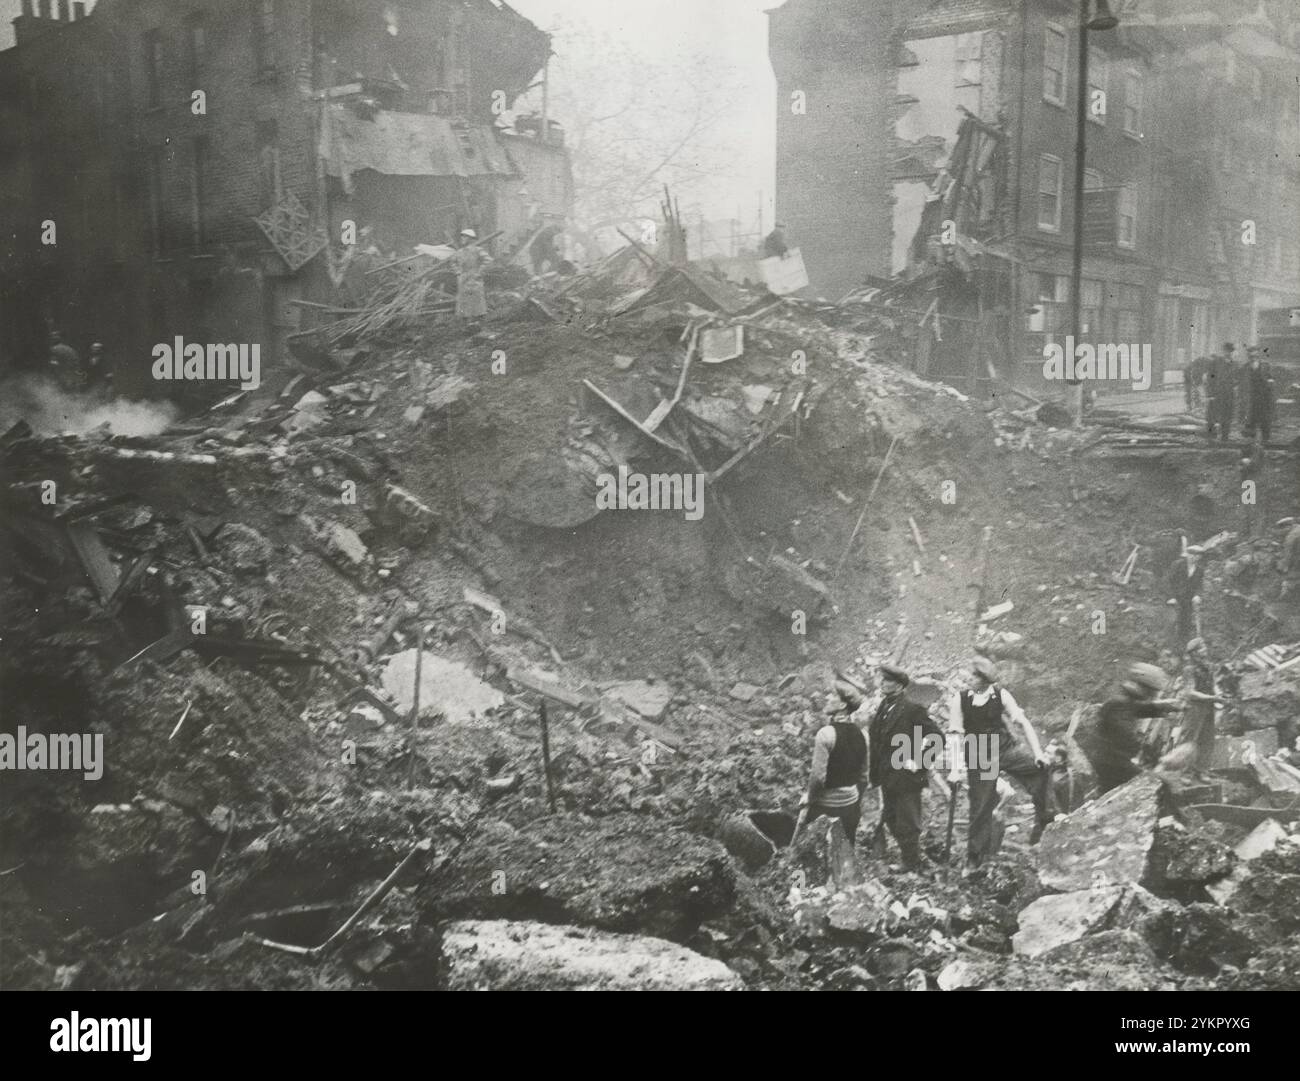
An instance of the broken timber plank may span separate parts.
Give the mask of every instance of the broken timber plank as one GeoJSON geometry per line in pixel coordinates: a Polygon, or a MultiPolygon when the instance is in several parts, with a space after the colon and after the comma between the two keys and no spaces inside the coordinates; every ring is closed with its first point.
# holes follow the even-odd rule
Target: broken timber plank
{"type": "Polygon", "coordinates": [[[685,459],[689,457],[683,448],[646,427],[643,423],[635,419],[623,406],[603,392],[589,380],[584,378],[583,385],[592,391],[606,404],[648,438],[685,459]]]}
{"type": "Polygon", "coordinates": [[[1202,817],[1235,825],[1251,828],[1270,818],[1285,823],[1300,819],[1300,808],[1277,809],[1221,804],[1194,804],[1185,809],[1198,812],[1202,817]]]}
{"type": "Polygon", "coordinates": [[[535,670],[510,666],[507,670],[507,679],[524,688],[546,696],[572,708],[581,708],[590,704],[590,699],[564,686],[535,670]]]}
{"type": "Polygon", "coordinates": [[[119,584],[118,572],[98,534],[92,526],[82,523],[75,523],[67,526],[67,534],[77,557],[99,596],[101,604],[108,605],[115,595],[119,584]]]}

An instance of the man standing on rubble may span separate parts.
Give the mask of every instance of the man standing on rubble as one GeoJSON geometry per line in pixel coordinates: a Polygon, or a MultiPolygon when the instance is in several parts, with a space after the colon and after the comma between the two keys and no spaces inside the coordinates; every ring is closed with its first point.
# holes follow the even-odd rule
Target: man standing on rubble
{"type": "Polygon", "coordinates": [[[1187,703],[1177,746],[1160,760],[1159,767],[1162,771],[1180,771],[1194,777],[1200,777],[1211,767],[1216,736],[1215,711],[1218,700],[1214,672],[1204,640],[1198,637],[1187,643],[1184,670],[1184,677],[1188,687],[1183,694],[1187,703]]]}
{"type": "Polygon", "coordinates": [[[1071,734],[1092,765],[1096,776],[1099,796],[1141,774],[1142,769],[1137,760],[1142,750],[1142,738],[1135,725],[1140,719],[1158,717],[1177,710],[1181,704],[1175,700],[1163,700],[1158,697],[1167,684],[1166,674],[1156,665],[1135,662],[1130,668],[1117,694],[1105,702],[1091,719],[1071,734]]]}
{"type": "MultiPolygon", "coordinates": [[[[976,867],[1000,848],[1001,830],[994,821],[994,813],[998,800],[998,773],[1006,774],[1027,790],[1033,801],[1036,822],[1029,840],[1034,845],[1050,820],[1047,807],[1048,759],[1029,720],[1009,690],[998,685],[996,665],[986,657],[976,656],[970,668],[974,687],[951,693],[948,704],[950,742],[963,748],[969,794],[970,820],[967,847],[968,866],[976,867]],[[1014,738],[1006,722],[1008,718],[1018,726],[1024,740],[1014,738]],[[970,745],[978,742],[987,745],[987,755],[981,748],[977,755],[970,745]]],[[[950,780],[961,781],[962,756],[952,758],[950,780]]]]}
{"type": "Polygon", "coordinates": [[[1180,554],[1173,560],[1168,573],[1169,601],[1176,606],[1175,642],[1179,644],[1187,642],[1198,634],[1195,617],[1195,598],[1201,594],[1205,573],[1200,561],[1204,551],[1200,545],[1186,545],[1186,536],[1181,536],[1180,541],[1180,554]]]}
{"type": "Polygon", "coordinates": [[[922,796],[928,777],[925,765],[927,747],[942,748],[942,734],[924,707],[905,698],[904,692],[911,679],[906,672],[892,664],[880,667],[882,700],[869,725],[869,781],[872,786],[879,786],[882,794],[882,823],[894,837],[900,849],[904,871],[919,870],[921,860],[922,796]]]}
{"type": "Polygon", "coordinates": [[[460,232],[460,246],[452,257],[457,277],[456,315],[469,321],[473,327],[487,314],[483,270],[487,257],[477,245],[477,234],[473,229],[465,228],[460,232]]]}
{"type": "Polygon", "coordinates": [[[1231,342],[1223,344],[1223,353],[1212,356],[1206,378],[1207,408],[1207,435],[1213,440],[1217,425],[1220,441],[1227,442],[1230,434],[1235,404],[1236,366],[1232,358],[1234,347],[1231,342]]]}
{"type": "Polygon", "coordinates": [[[862,696],[848,683],[836,680],[835,695],[828,707],[828,723],[818,730],[815,737],[809,785],[802,802],[801,822],[809,824],[824,816],[840,821],[849,846],[853,847],[861,815],[861,805],[867,791],[868,773],[867,741],[858,725],[852,721],[852,715],[862,704],[862,696]]]}
{"type": "Polygon", "coordinates": [[[1244,425],[1247,439],[1254,442],[1258,430],[1261,444],[1270,440],[1275,401],[1275,388],[1271,367],[1263,357],[1264,351],[1259,345],[1247,348],[1248,362],[1242,372],[1242,378],[1245,415],[1244,425]]]}

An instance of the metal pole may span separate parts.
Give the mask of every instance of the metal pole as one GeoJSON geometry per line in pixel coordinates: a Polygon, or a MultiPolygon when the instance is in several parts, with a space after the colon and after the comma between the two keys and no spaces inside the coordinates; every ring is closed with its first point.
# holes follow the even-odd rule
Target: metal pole
{"type": "Polygon", "coordinates": [[[543,67],[540,138],[542,142],[548,144],[549,140],[549,51],[543,67]]]}
{"type": "Polygon", "coordinates": [[[541,701],[540,709],[541,747],[542,751],[546,792],[551,813],[556,813],[557,808],[553,782],[550,752],[548,715],[545,701],[541,701]]]}
{"type": "MultiPolygon", "coordinates": [[[[1081,337],[1081,296],[1083,245],[1083,202],[1084,198],[1088,80],[1088,42],[1089,0],[1079,0],[1079,85],[1076,107],[1076,126],[1071,293],[1071,335],[1076,347],[1081,337]]],[[[1083,412],[1083,390],[1081,381],[1071,378],[1067,383],[1067,403],[1075,426],[1081,425],[1083,412]]],[[[1067,367],[1072,365],[1073,358],[1066,358],[1067,367]]]]}
{"type": "Polygon", "coordinates": [[[422,661],[426,638],[426,628],[422,625],[419,629],[415,669],[410,736],[410,753],[406,783],[406,788],[410,789],[414,783],[421,695],[422,661]]]}

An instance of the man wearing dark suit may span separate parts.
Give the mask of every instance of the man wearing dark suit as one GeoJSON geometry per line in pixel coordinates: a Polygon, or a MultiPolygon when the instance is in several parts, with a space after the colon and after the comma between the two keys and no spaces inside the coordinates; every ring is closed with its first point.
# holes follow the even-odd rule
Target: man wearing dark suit
{"type": "Polygon", "coordinates": [[[1235,406],[1235,392],[1238,376],[1233,357],[1234,347],[1232,343],[1224,343],[1222,352],[1213,356],[1206,378],[1207,412],[1207,435],[1212,441],[1217,427],[1220,441],[1225,442],[1229,439],[1235,406]]]}
{"type": "Polygon", "coordinates": [[[927,767],[941,760],[943,736],[939,726],[931,720],[925,708],[906,699],[904,693],[910,679],[906,672],[892,665],[882,665],[880,671],[883,698],[869,724],[869,784],[879,785],[882,793],[882,821],[899,844],[904,870],[917,870],[920,865],[920,840],[922,821],[922,792],[928,781],[927,767]]]}

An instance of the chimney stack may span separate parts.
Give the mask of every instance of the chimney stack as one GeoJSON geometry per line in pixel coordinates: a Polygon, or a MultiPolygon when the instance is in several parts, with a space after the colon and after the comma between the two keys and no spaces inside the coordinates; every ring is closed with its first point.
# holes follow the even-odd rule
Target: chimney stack
{"type": "Polygon", "coordinates": [[[76,0],[72,5],[74,20],[80,20],[86,17],[86,3],[82,0],[76,0]]]}
{"type": "Polygon", "coordinates": [[[22,0],[21,7],[21,13],[22,17],[34,17],[35,11],[34,0],[22,0]]]}
{"type": "Polygon", "coordinates": [[[57,11],[57,17],[60,22],[71,22],[70,5],[70,0],[58,0],[57,11]]]}
{"type": "Polygon", "coordinates": [[[52,0],[39,0],[39,17],[43,19],[51,19],[52,0]]]}

